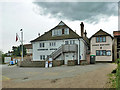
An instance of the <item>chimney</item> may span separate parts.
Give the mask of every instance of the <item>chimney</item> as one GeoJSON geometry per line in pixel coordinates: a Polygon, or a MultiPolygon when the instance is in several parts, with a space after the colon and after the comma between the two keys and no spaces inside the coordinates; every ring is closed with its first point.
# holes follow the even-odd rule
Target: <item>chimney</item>
{"type": "Polygon", "coordinates": [[[87,37],[87,33],[85,29],[84,36],[85,37],[87,37]]]}
{"type": "Polygon", "coordinates": [[[82,21],[80,25],[81,27],[81,37],[83,37],[84,31],[84,25],[82,21]]]}

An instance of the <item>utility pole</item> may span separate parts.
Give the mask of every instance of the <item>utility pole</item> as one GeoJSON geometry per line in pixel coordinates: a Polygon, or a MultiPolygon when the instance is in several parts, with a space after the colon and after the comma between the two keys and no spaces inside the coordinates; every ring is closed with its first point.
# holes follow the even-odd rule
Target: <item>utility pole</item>
{"type": "Polygon", "coordinates": [[[21,28],[20,32],[21,30],[21,42],[22,50],[22,54],[21,57],[23,62],[23,30],[21,28]]]}

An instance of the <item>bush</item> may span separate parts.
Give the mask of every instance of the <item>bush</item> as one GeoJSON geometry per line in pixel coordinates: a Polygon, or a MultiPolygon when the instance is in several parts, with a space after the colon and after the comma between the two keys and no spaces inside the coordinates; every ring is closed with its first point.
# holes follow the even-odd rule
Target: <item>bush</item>
{"type": "Polygon", "coordinates": [[[120,90],[120,59],[117,59],[117,66],[116,79],[116,88],[118,88],[118,90],[120,90]]]}

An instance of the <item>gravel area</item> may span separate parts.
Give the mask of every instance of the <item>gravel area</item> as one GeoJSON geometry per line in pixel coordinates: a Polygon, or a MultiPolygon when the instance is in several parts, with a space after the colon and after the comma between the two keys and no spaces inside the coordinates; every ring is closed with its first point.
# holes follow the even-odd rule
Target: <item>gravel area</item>
{"type": "MultiPolygon", "coordinates": [[[[92,81],[95,83],[102,79],[106,81],[102,81],[101,86],[104,82],[104,84],[107,83],[107,74],[109,74],[116,66],[115,64],[107,63],[99,63],[95,64],[80,66],[64,66],[48,68],[26,68],[14,66],[3,66],[2,71],[3,69],[2,74],[4,78],[3,79],[3,87],[10,87],[11,84],[17,83],[19,84],[13,87],[31,87],[33,86],[25,86],[25,84],[29,84],[34,85],[34,87],[61,87],[61,84],[63,88],[68,87],[80,87],[81,84],[83,88],[84,86],[85,88],[84,84],[88,83],[89,85],[87,86],[90,86],[95,87],[92,81]],[[49,86],[45,86],[44,84],[49,84],[49,86]],[[96,78],[96,80],[92,79],[92,78],[96,78]],[[67,82],[70,85],[66,85],[67,82]],[[72,85],[76,84],[75,85],[75,86],[72,85]],[[38,84],[35,84],[36,83],[38,84]]],[[[97,85],[95,85],[98,87],[101,85],[97,85]]],[[[101,88],[106,85],[104,85],[99,88],[101,88]]]]}

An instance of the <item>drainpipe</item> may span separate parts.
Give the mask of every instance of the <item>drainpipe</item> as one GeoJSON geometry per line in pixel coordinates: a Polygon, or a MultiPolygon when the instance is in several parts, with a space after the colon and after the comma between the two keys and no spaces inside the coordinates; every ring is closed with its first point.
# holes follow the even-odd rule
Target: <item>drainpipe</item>
{"type": "Polygon", "coordinates": [[[78,66],[80,63],[80,39],[78,39],[79,41],[78,52],[78,66]]]}

